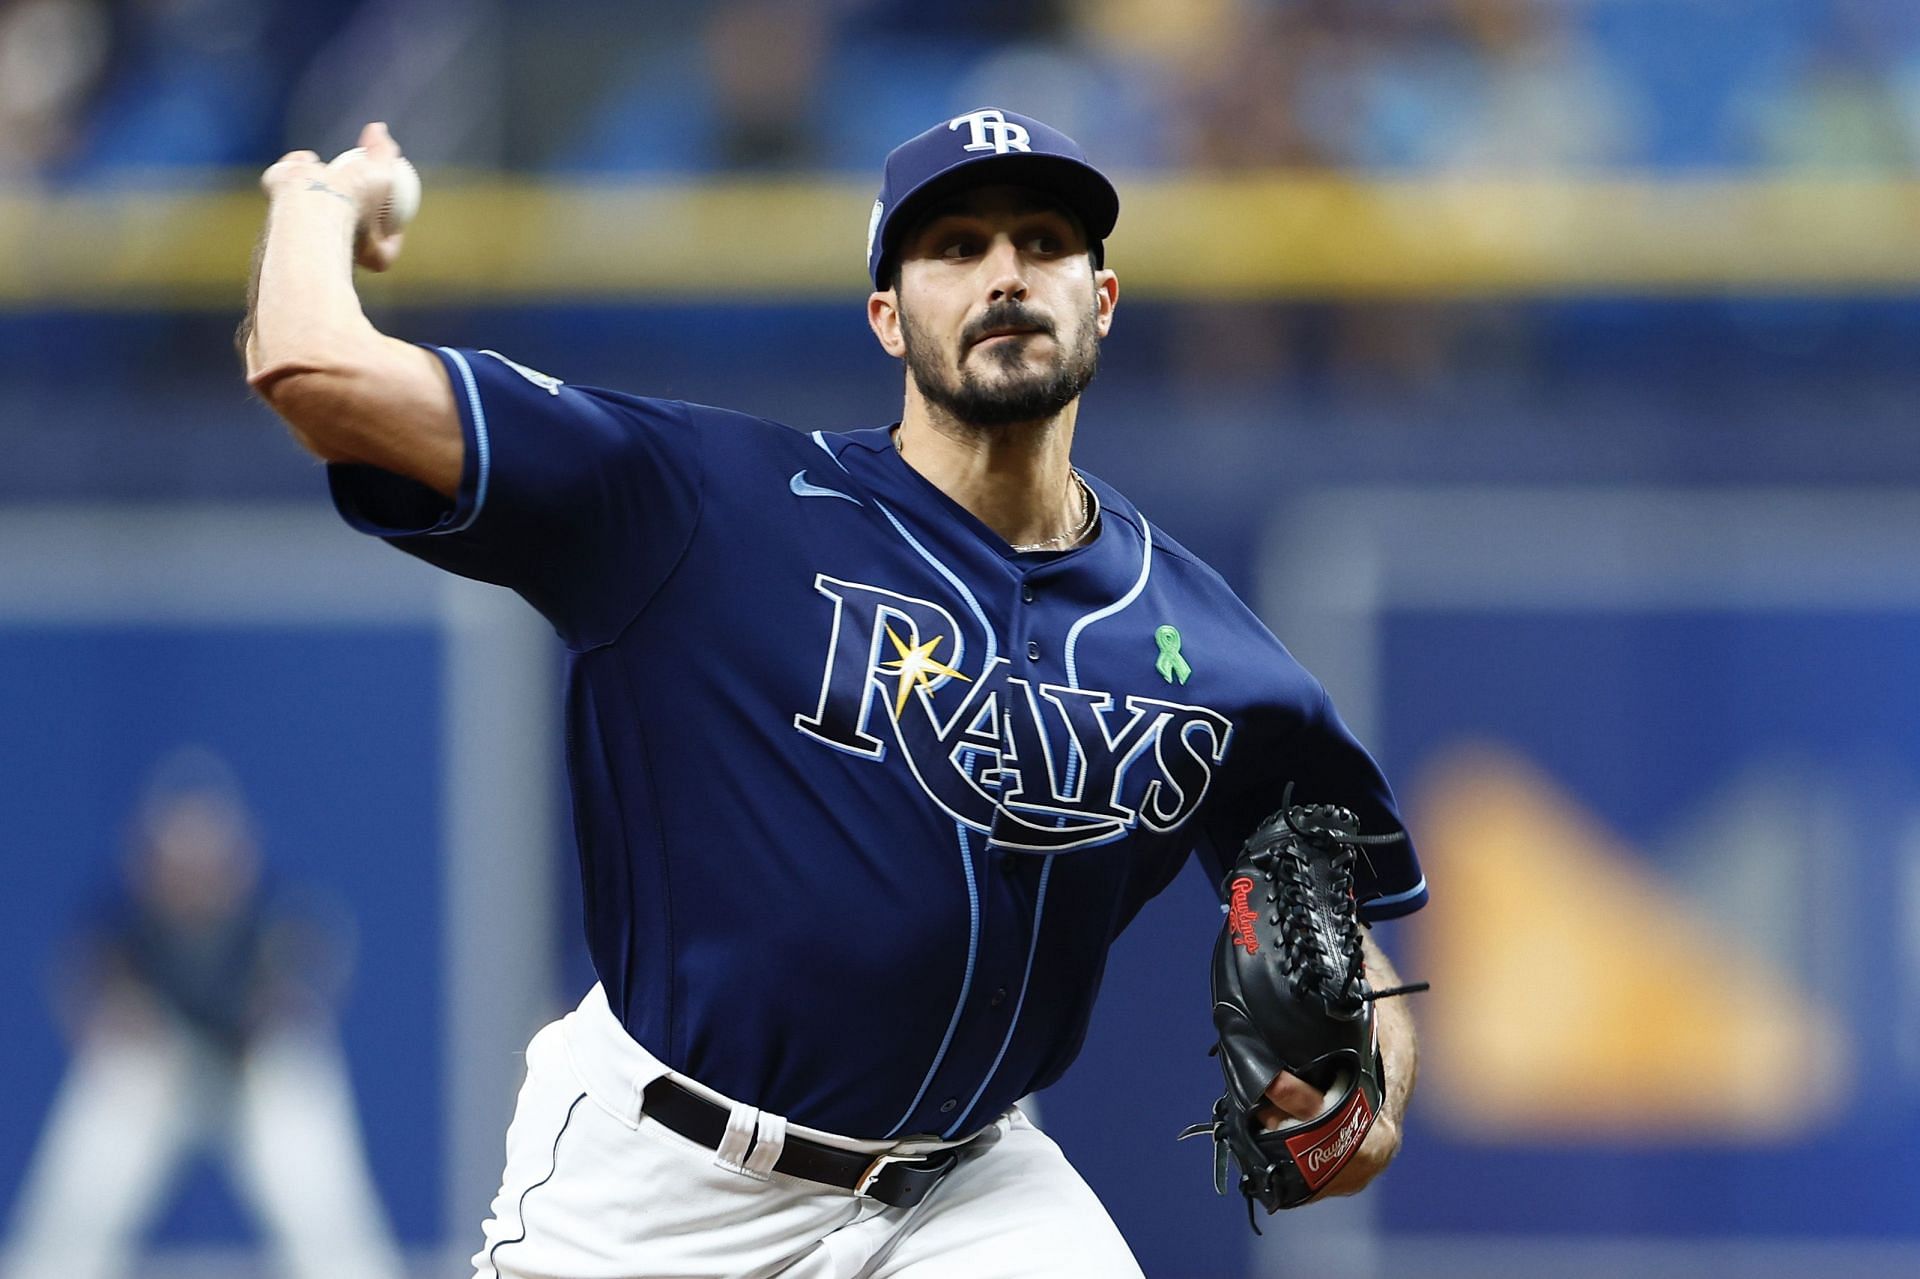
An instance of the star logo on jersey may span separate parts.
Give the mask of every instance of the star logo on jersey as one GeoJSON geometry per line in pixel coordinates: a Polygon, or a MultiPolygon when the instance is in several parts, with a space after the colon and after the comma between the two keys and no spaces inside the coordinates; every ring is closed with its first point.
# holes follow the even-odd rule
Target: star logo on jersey
{"type": "Polygon", "coordinates": [[[976,652],[955,615],[937,602],[820,574],[814,588],[832,604],[820,694],[814,711],[793,716],[796,730],[828,747],[878,763],[891,757],[902,760],[921,790],[939,809],[998,848],[1055,853],[1107,844],[1138,828],[1170,833],[1199,811],[1216,768],[1225,761],[1233,724],[1212,708],[1153,696],[1027,678],[983,635],[976,652]]]}
{"type": "Polygon", "coordinates": [[[935,675],[955,677],[965,681],[970,677],[934,659],[932,654],[946,637],[937,635],[922,645],[910,646],[897,635],[891,626],[886,626],[886,634],[898,653],[898,658],[881,666],[883,672],[898,676],[898,684],[894,713],[897,718],[903,711],[910,692],[917,687],[924,689],[931,688],[930,678],[935,675]]]}

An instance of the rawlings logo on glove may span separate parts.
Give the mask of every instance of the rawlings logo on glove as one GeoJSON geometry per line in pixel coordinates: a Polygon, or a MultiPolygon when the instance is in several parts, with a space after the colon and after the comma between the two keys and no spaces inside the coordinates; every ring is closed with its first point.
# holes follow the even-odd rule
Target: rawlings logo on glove
{"type": "Polygon", "coordinates": [[[1346,1164],[1372,1126],[1375,1113],[1364,1090],[1353,1090],[1346,1108],[1336,1111],[1335,1130],[1331,1136],[1321,1136],[1320,1128],[1286,1139],[1286,1145],[1311,1189],[1316,1191],[1346,1164]]]}
{"type": "Polygon", "coordinates": [[[1228,933],[1232,943],[1240,945],[1250,954],[1258,954],[1259,943],[1254,931],[1255,913],[1248,904],[1248,899],[1255,885],[1252,879],[1242,877],[1232,881],[1227,925],[1228,933]]]}
{"type": "Polygon", "coordinates": [[[1356,857],[1365,845],[1397,841],[1404,835],[1361,836],[1355,814],[1337,807],[1292,805],[1289,785],[1281,808],[1249,837],[1225,883],[1227,920],[1214,949],[1211,977],[1214,1017],[1226,1089],[1214,1106],[1213,1122],[1191,1126],[1181,1137],[1207,1133],[1215,1140],[1215,1190],[1226,1193],[1228,1157],[1240,1168],[1239,1188],[1249,1201],[1272,1212],[1307,1202],[1331,1182],[1359,1149],[1380,1108],[1385,1085],[1376,1034],[1374,1000],[1426,988],[1425,982],[1378,992],[1368,988],[1353,874],[1356,857]],[[1317,1118],[1273,1125],[1265,1091],[1282,1072],[1289,1072],[1326,1094],[1329,1105],[1317,1118]]]}

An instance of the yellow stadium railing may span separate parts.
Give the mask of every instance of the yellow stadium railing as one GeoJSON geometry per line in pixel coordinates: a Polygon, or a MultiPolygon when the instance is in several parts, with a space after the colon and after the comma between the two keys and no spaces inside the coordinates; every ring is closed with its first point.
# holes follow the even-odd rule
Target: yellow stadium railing
{"type": "MultiPolygon", "coordinates": [[[[1124,213],[1109,250],[1127,296],[1166,299],[1367,299],[1767,293],[1887,294],[1920,291],[1920,181],[1886,179],[1569,177],[1377,180],[1297,173],[1229,177],[1121,179],[1124,213]]],[[[399,272],[366,285],[376,304],[511,303],[557,300],[845,298],[863,291],[863,239],[873,194],[867,184],[836,179],[665,183],[555,181],[428,173],[426,199],[399,272]]],[[[1,308],[237,308],[264,205],[245,176],[225,175],[194,186],[141,187],[86,194],[44,194],[0,189],[1,308]]]]}

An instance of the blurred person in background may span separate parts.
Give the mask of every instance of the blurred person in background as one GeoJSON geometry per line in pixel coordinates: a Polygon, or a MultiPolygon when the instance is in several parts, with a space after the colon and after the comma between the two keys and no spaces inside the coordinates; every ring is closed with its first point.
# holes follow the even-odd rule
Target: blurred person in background
{"type": "Polygon", "coordinates": [[[79,145],[85,111],[109,64],[110,20],[106,6],[95,0],[0,0],[0,185],[35,177],[60,163],[79,145]]]}
{"type": "Polygon", "coordinates": [[[818,135],[815,101],[828,32],[826,7],[810,0],[751,0],[715,8],[706,35],[708,77],[714,88],[719,164],[730,169],[793,169],[818,161],[812,140],[818,135]]]}
{"type": "Polygon", "coordinates": [[[223,1156],[236,1189],[266,1229],[287,1272],[299,1278],[399,1279],[404,1272],[366,1166],[347,1071],[330,1021],[345,964],[343,929],[268,899],[251,817],[229,767],[210,752],[184,748],[156,768],[132,826],[122,885],[78,942],[59,1005],[76,1054],[52,1109],[18,1201],[7,1279],[108,1279],[133,1272],[139,1237],[163,1208],[189,1157],[204,1148],[223,1156]]]}

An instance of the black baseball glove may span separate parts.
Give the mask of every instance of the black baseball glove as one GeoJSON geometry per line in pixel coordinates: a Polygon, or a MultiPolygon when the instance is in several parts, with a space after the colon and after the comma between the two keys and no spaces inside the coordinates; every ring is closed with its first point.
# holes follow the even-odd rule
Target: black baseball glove
{"type": "Polygon", "coordinates": [[[1404,835],[1361,836],[1356,815],[1340,807],[1294,805],[1289,785],[1281,808],[1248,838],[1224,884],[1227,918],[1213,955],[1211,986],[1225,1092],[1215,1104],[1212,1123],[1193,1125],[1181,1137],[1209,1133],[1215,1141],[1215,1188],[1224,1195],[1229,1154],[1240,1169],[1239,1189],[1248,1198],[1250,1223],[1256,1202],[1270,1213],[1310,1201],[1347,1165],[1373,1124],[1385,1089],[1373,1005],[1378,998],[1427,988],[1424,983],[1376,992],[1367,987],[1353,868],[1365,845],[1403,840],[1404,835]],[[1267,1088],[1285,1070],[1326,1093],[1329,1105],[1318,1118],[1270,1125],[1276,1112],[1264,1097],[1267,1088]]]}

